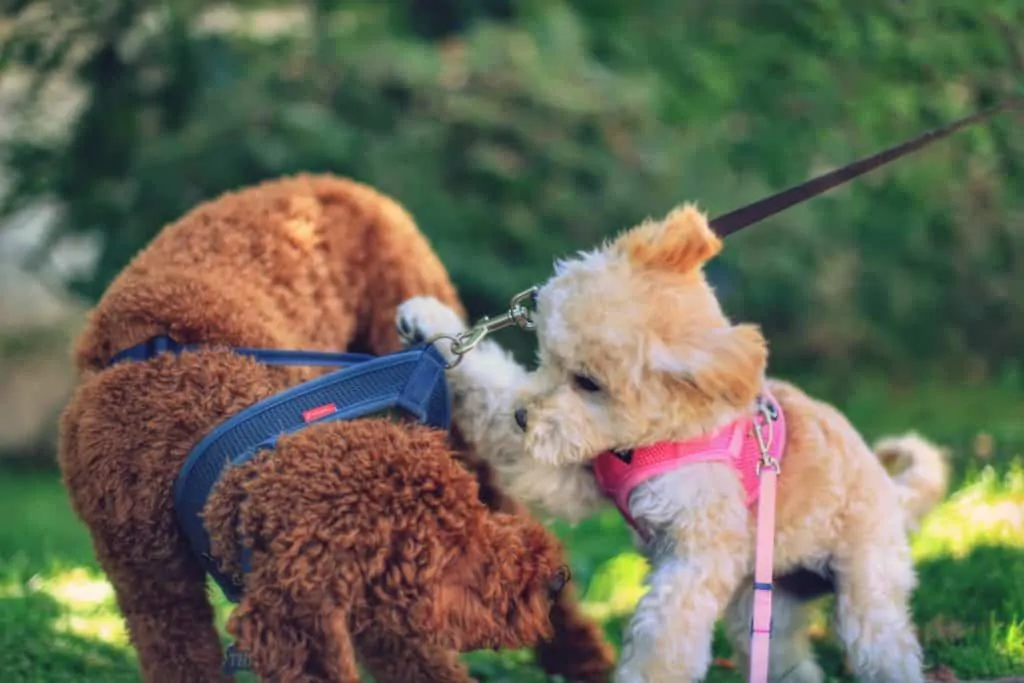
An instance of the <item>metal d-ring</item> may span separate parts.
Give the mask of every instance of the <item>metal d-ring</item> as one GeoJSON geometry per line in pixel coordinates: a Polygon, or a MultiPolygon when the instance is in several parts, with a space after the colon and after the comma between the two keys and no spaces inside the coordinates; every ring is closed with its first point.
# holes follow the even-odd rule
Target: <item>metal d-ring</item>
{"type": "Polygon", "coordinates": [[[441,340],[450,341],[449,350],[454,358],[446,364],[446,369],[452,369],[460,363],[464,355],[472,350],[490,334],[513,325],[525,330],[534,330],[533,311],[529,305],[535,302],[538,288],[532,287],[517,294],[511,299],[509,309],[503,314],[493,319],[486,317],[482,318],[472,327],[457,335],[439,334],[426,341],[432,345],[441,340]]]}

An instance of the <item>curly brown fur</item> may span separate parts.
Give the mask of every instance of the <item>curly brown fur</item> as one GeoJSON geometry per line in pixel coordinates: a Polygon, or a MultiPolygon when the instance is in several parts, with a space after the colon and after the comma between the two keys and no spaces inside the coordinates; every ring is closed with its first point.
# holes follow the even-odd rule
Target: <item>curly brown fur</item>
{"type": "Polygon", "coordinates": [[[224,474],[205,510],[216,557],[237,558],[242,543],[254,549],[244,597],[228,626],[263,674],[274,680],[306,680],[329,673],[323,680],[356,681],[357,640],[404,642],[409,650],[419,652],[520,646],[551,636],[549,584],[563,562],[559,544],[538,522],[526,517],[490,512],[479,499],[475,478],[452,458],[444,434],[423,427],[361,420],[318,424],[280,440],[278,448],[224,474]],[[315,643],[332,643],[341,657],[326,657],[310,671],[312,647],[302,639],[284,643],[277,635],[281,620],[298,624],[297,633],[315,643]]]}
{"type": "MultiPolygon", "coordinates": [[[[534,651],[538,665],[549,675],[561,675],[568,681],[576,683],[602,683],[607,680],[614,663],[614,654],[601,629],[596,623],[582,614],[578,608],[573,584],[569,583],[556,597],[551,616],[555,637],[537,644],[534,651]]],[[[476,453],[459,432],[457,425],[453,425],[451,436],[463,465],[474,473],[478,482],[480,499],[492,510],[528,517],[532,514],[527,507],[510,496],[499,486],[497,474],[491,464],[476,453]]]]}
{"type": "MultiPolygon", "coordinates": [[[[74,353],[82,378],[62,418],[59,462],[74,509],[90,530],[97,558],[112,582],[146,681],[165,683],[220,681],[221,651],[202,569],[189,553],[172,514],[172,484],[188,452],[215,425],[248,406],[319,372],[313,369],[269,367],[224,350],[209,349],[106,367],[114,353],[165,332],[183,343],[278,348],[353,349],[385,354],[400,347],[393,325],[396,304],[412,295],[429,294],[462,311],[445,269],[406,212],[393,201],[361,184],[337,178],[303,176],[269,182],[204,203],[164,230],[118,276],[92,314],[74,353]]],[[[314,525],[290,499],[278,496],[279,513],[300,524],[282,532],[301,548],[297,534],[307,533],[306,554],[263,560],[253,577],[256,587],[231,623],[241,639],[258,651],[257,667],[289,672],[303,656],[312,673],[328,680],[348,680],[349,671],[338,668],[355,647],[385,679],[437,681],[461,680],[453,649],[421,640],[408,649],[388,629],[351,634],[352,620],[370,617],[338,609],[313,615],[273,597],[319,590],[323,606],[342,584],[355,591],[352,574],[322,581],[328,562],[315,554],[321,532],[335,524],[364,524],[373,513],[400,524],[397,513],[365,500],[349,508],[360,516],[347,522],[336,520],[337,508],[326,508],[323,523],[314,525]]],[[[339,423],[319,432],[336,444],[333,463],[338,466],[353,450],[340,445],[360,438],[367,455],[390,453],[402,442],[444,482],[459,481],[450,451],[413,428],[375,421],[365,424],[339,423]]],[[[610,662],[599,634],[574,627],[554,633],[554,644],[606,671],[610,662]]],[[[437,637],[472,646],[473,631],[461,634],[447,611],[452,628],[437,637]]],[[[484,563],[488,538],[473,538],[481,553],[462,560],[464,574],[475,557],[484,563]]],[[[486,533],[498,533],[505,516],[482,521],[471,515],[486,533]]],[[[373,492],[395,496],[394,479],[384,478],[373,492]]],[[[585,623],[565,597],[556,608],[572,614],[571,623],[585,623]]],[[[508,526],[533,539],[529,522],[508,520],[508,526]]],[[[281,442],[298,463],[301,438],[281,442]]],[[[273,492],[270,475],[253,479],[273,492]]],[[[463,606],[473,615],[480,604],[467,601],[463,606]]],[[[518,606],[532,615],[532,598],[518,606]]],[[[280,484],[282,492],[295,483],[289,478],[280,484]]],[[[531,561],[508,570],[528,571],[531,561]]],[[[430,515],[425,503],[416,514],[430,515]]],[[[336,567],[351,573],[358,565],[336,567]]]]}

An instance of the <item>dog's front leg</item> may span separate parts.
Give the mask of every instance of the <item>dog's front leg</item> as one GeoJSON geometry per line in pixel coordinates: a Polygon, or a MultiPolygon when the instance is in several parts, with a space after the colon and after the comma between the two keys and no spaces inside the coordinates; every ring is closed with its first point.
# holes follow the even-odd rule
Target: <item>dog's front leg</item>
{"type": "MultiPolygon", "coordinates": [[[[488,460],[498,465],[518,460],[523,451],[523,435],[515,423],[513,413],[516,394],[526,381],[527,372],[505,350],[491,340],[485,340],[465,354],[456,366],[447,371],[447,378],[452,391],[453,419],[461,435],[474,450],[488,460]]],[[[396,322],[399,334],[405,343],[419,343],[441,335],[456,337],[468,328],[454,310],[432,297],[414,297],[404,302],[397,309],[396,322]]],[[[451,362],[455,360],[449,339],[436,341],[438,350],[451,362]]]]}
{"type": "Polygon", "coordinates": [[[688,560],[675,559],[664,562],[652,570],[649,580],[649,589],[640,602],[626,630],[619,665],[614,678],[615,683],[694,683],[704,680],[710,665],[712,640],[715,622],[722,613],[738,583],[740,573],[732,570],[733,558],[712,551],[688,560]]]}
{"type": "Polygon", "coordinates": [[[663,475],[640,487],[630,498],[632,516],[656,531],[649,551],[653,568],[648,578],[649,589],[641,600],[626,630],[620,662],[615,679],[616,683],[689,683],[703,680],[710,665],[714,626],[752,565],[752,537],[749,517],[741,484],[725,464],[697,464],[663,475]]]}

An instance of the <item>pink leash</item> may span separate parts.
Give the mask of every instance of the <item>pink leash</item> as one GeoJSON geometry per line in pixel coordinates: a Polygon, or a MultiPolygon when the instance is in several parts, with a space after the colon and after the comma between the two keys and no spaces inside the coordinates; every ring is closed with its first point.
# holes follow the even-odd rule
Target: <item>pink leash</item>
{"type": "Polygon", "coordinates": [[[771,635],[772,603],[773,551],[775,528],[777,481],[779,473],[779,463],[770,453],[773,435],[770,416],[763,405],[754,421],[753,428],[761,455],[758,466],[759,492],[755,548],[754,592],[751,637],[749,683],[767,683],[769,667],[769,643],[771,635]],[[763,431],[767,427],[767,436],[763,431]]]}

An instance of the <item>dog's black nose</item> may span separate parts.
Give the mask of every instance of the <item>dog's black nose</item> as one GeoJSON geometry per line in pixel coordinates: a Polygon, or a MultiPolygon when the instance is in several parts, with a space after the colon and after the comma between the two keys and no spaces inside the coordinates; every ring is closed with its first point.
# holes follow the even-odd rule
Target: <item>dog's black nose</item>
{"type": "Polygon", "coordinates": [[[528,414],[526,408],[519,408],[515,411],[514,416],[516,423],[521,430],[525,431],[527,427],[527,418],[528,414]]]}
{"type": "Polygon", "coordinates": [[[568,566],[563,565],[556,571],[555,575],[550,578],[548,585],[549,595],[553,598],[560,594],[567,584],[571,579],[571,572],[568,566]]]}

